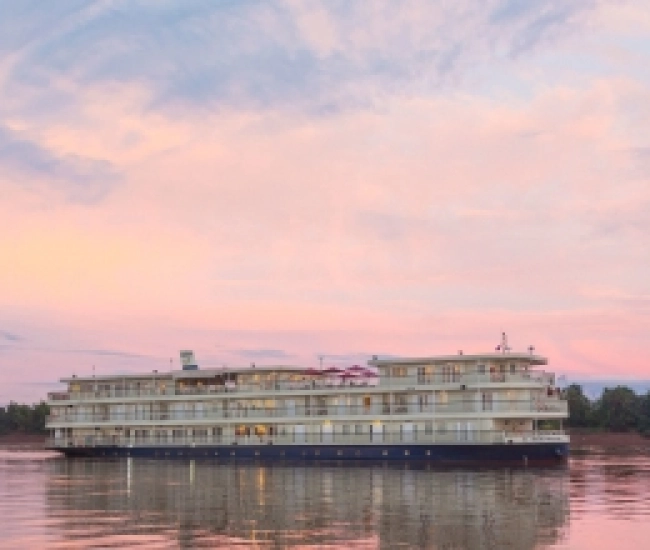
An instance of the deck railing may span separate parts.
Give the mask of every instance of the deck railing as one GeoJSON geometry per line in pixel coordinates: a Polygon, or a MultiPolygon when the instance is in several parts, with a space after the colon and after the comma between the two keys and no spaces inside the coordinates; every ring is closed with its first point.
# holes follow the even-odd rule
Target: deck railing
{"type": "Polygon", "coordinates": [[[49,401],[73,400],[78,401],[93,401],[111,399],[214,395],[230,393],[273,393],[289,391],[328,393],[344,390],[357,389],[361,391],[365,389],[396,391],[432,385],[440,386],[444,389],[456,389],[484,387],[488,389],[495,385],[522,385],[540,387],[553,385],[554,374],[538,371],[514,372],[472,373],[465,374],[453,373],[398,377],[360,378],[345,380],[329,379],[290,381],[262,381],[254,383],[227,382],[222,385],[187,385],[181,386],[179,381],[166,381],[165,387],[152,381],[154,387],[126,388],[112,388],[108,390],[59,392],[48,393],[49,401]]]}
{"type": "Polygon", "coordinates": [[[318,431],[269,435],[215,435],[197,436],[165,434],[158,434],[153,436],[137,437],[112,436],[106,437],[95,436],[51,438],[46,446],[59,448],[70,447],[119,446],[123,447],[184,446],[230,445],[234,448],[239,445],[355,445],[416,443],[421,444],[466,444],[546,442],[568,442],[569,438],[564,431],[532,431],[510,432],[490,430],[479,431],[469,430],[436,431],[432,432],[418,431],[387,432],[376,428],[372,433],[348,434],[318,431]]]}
{"type": "Polygon", "coordinates": [[[64,408],[60,414],[47,416],[47,426],[64,423],[107,424],[149,422],[175,422],[241,419],[262,420],[309,417],[324,417],[331,418],[357,416],[373,417],[389,415],[399,417],[403,415],[432,415],[506,413],[504,414],[540,412],[567,413],[567,402],[559,399],[550,399],[541,401],[519,400],[495,401],[489,404],[473,401],[466,401],[432,404],[403,404],[358,406],[344,405],[317,405],[309,407],[299,406],[279,408],[262,407],[258,408],[248,407],[226,409],[218,408],[207,408],[187,410],[150,411],[144,410],[122,411],[103,411],[97,412],[74,410],[70,413],[64,408]]]}

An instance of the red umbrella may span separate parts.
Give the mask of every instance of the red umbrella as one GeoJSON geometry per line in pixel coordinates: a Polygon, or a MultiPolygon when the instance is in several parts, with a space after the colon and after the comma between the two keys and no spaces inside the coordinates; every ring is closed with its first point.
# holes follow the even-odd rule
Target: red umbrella
{"type": "Polygon", "coordinates": [[[323,374],[321,373],[324,372],[319,369],[314,368],[310,368],[302,372],[303,375],[318,375],[323,374]]]}
{"type": "Polygon", "coordinates": [[[366,368],[359,365],[353,365],[346,370],[351,371],[362,371],[367,370],[366,368]]]}
{"type": "Polygon", "coordinates": [[[332,366],[327,368],[322,371],[325,374],[339,374],[345,372],[344,369],[334,366],[332,366]]]}
{"type": "Polygon", "coordinates": [[[354,378],[358,377],[362,375],[360,372],[353,372],[347,371],[342,374],[341,373],[341,377],[346,378],[354,378]]]}

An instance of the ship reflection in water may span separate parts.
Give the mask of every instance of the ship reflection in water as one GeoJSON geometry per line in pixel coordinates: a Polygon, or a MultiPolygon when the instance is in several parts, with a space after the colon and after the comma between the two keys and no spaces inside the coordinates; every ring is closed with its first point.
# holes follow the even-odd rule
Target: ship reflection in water
{"type": "Polygon", "coordinates": [[[60,547],[119,546],[228,548],[242,546],[258,548],[487,548],[532,549],[552,545],[561,539],[569,524],[568,470],[432,470],[401,466],[268,464],[130,459],[118,460],[54,460],[46,488],[47,512],[66,536],[60,547]]]}

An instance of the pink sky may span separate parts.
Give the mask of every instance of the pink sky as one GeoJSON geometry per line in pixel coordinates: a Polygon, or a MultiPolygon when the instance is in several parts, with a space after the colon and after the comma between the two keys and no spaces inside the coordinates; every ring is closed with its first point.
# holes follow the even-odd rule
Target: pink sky
{"type": "Polygon", "coordinates": [[[539,3],[493,0],[440,6],[434,2],[311,3],[155,4],[141,8],[74,2],[11,8],[0,24],[0,402],[37,400],[70,373],[125,372],[167,367],[180,348],[193,348],[204,365],[260,363],[317,364],[319,354],[357,363],[372,354],[419,355],[492,350],[504,329],[517,350],[534,344],[555,370],[571,378],[650,379],[650,130],[650,7],[637,2],[575,0],[539,3]]]}

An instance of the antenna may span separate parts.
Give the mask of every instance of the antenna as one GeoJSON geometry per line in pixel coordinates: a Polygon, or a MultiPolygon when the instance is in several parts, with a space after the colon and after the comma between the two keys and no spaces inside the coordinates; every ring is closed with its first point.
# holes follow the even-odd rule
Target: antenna
{"type": "Polygon", "coordinates": [[[502,334],[501,343],[497,346],[496,346],[495,350],[498,351],[500,350],[504,355],[512,349],[508,346],[508,341],[507,336],[505,332],[502,332],[502,334]]]}

